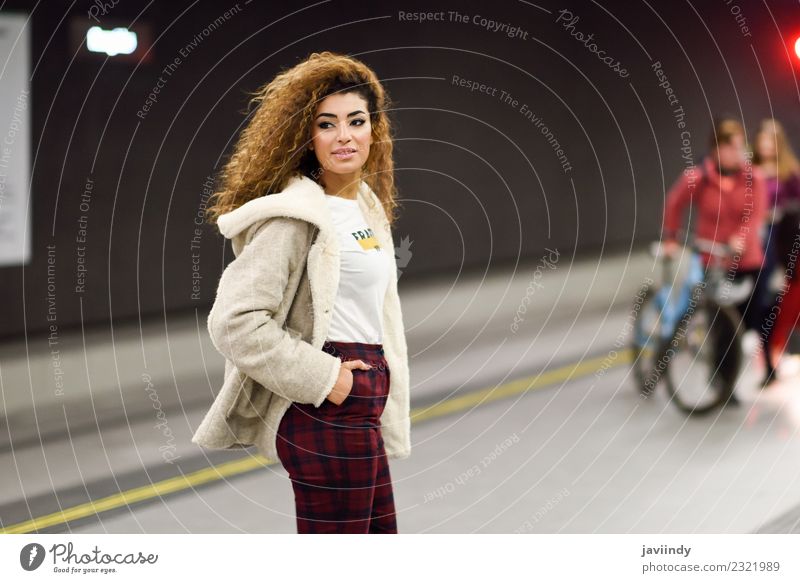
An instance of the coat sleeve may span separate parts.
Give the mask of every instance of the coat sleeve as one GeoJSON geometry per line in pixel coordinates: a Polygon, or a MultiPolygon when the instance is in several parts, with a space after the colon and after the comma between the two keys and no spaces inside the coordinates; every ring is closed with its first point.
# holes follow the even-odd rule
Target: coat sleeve
{"type": "Polygon", "coordinates": [[[693,192],[701,181],[699,168],[693,167],[683,172],[675,182],[667,194],[664,214],[663,229],[663,239],[674,240],[683,220],[683,213],[687,206],[691,204],[693,196],[693,192]]]}
{"type": "Polygon", "coordinates": [[[308,223],[287,217],[275,217],[266,221],[253,236],[240,253],[225,269],[219,281],[216,298],[208,317],[208,329],[214,346],[242,372],[266,388],[293,401],[321,406],[335,384],[341,365],[341,359],[314,347],[296,334],[291,334],[272,318],[283,302],[290,274],[303,266],[307,250],[308,223]]]}

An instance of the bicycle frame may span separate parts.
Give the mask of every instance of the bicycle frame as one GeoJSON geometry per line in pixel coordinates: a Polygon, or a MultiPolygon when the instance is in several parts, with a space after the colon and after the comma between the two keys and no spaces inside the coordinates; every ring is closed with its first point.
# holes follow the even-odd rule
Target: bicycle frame
{"type": "MultiPolygon", "coordinates": [[[[688,310],[695,287],[702,283],[705,275],[700,254],[694,250],[689,257],[689,266],[687,276],[676,290],[675,285],[662,285],[655,294],[654,301],[658,309],[660,316],[659,336],[662,341],[666,341],[673,336],[681,318],[688,310]]],[[[671,281],[671,259],[663,258],[664,281],[671,281]]],[[[644,346],[647,339],[639,339],[644,346]]]]}
{"type": "MultiPolygon", "coordinates": [[[[732,253],[730,247],[722,243],[704,239],[695,239],[690,251],[687,274],[683,282],[675,290],[675,284],[670,285],[662,284],[655,294],[654,300],[660,314],[659,336],[664,342],[673,336],[680,320],[689,308],[691,299],[697,286],[703,285],[703,293],[710,292],[712,298],[720,305],[730,305],[728,281],[724,278],[723,259],[732,253]],[[704,266],[700,252],[707,251],[712,259],[708,266],[704,266]]],[[[663,282],[673,281],[672,258],[663,257],[663,282]]],[[[643,345],[646,339],[639,338],[643,345]]]]}

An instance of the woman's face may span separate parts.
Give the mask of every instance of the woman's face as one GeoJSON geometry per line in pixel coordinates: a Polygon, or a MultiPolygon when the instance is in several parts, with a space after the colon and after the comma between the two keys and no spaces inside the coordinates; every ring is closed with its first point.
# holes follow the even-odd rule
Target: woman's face
{"type": "Polygon", "coordinates": [[[760,131],[757,137],[755,145],[757,151],[762,160],[770,160],[774,159],[776,155],[775,136],[773,132],[769,131],[760,131]]]}
{"type": "Polygon", "coordinates": [[[320,102],[316,110],[312,134],[312,146],[321,167],[327,172],[338,174],[357,174],[368,159],[372,137],[372,129],[366,100],[355,92],[331,94],[320,102]]]}

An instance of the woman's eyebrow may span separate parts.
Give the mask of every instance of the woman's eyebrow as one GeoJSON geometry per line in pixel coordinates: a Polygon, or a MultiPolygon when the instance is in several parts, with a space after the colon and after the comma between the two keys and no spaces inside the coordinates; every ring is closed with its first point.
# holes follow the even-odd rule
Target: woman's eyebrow
{"type": "MultiPolygon", "coordinates": [[[[336,115],[331,113],[319,113],[321,114],[317,115],[315,119],[325,116],[326,117],[331,117],[336,118],[336,115]]],[[[348,114],[347,117],[350,117],[361,113],[365,113],[365,112],[361,110],[357,110],[348,114]]]]}

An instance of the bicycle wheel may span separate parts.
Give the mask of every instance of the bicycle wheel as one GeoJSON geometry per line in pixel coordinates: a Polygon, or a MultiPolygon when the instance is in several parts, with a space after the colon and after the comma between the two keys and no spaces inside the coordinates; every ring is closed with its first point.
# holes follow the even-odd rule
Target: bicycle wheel
{"type": "Polygon", "coordinates": [[[678,408],[688,414],[697,415],[707,414],[728,400],[733,392],[741,361],[741,351],[738,328],[738,319],[731,309],[703,299],[693,311],[688,311],[680,321],[671,341],[661,352],[661,357],[670,361],[664,376],[667,389],[673,402],[678,408]]]}
{"type": "Polygon", "coordinates": [[[635,303],[631,313],[635,314],[632,337],[630,344],[632,359],[633,377],[642,396],[650,396],[658,383],[653,373],[656,362],[656,357],[660,352],[659,347],[662,342],[660,335],[662,320],[661,308],[656,300],[656,293],[653,287],[648,287],[635,303]]]}

